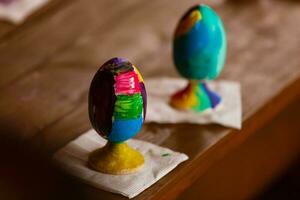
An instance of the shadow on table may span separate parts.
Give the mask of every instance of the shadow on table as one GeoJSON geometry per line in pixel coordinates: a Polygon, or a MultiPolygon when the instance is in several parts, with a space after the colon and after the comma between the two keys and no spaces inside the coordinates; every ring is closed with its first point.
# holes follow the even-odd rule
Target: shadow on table
{"type": "Polygon", "coordinates": [[[34,148],[27,142],[17,137],[17,134],[12,131],[8,132],[6,128],[6,135],[1,131],[0,142],[0,156],[1,160],[0,169],[0,199],[11,200],[11,199],[16,200],[37,200],[44,199],[42,200],[53,199],[70,199],[74,200],[79,199],[85,199],[81,187],[73,180],[62,172],[51,162],[51,158],[47,155],[34,148]]]}
{"type": "Polygon", "coordinates": [[[300,198],[300,157],[299,157],[297,162],[291,167],[290,166],[289,170],[269,187],[264,192],[263,190],[262,194],[252,200],[280,200],[284,199],[293,200],[299,200],[300,198]]]}

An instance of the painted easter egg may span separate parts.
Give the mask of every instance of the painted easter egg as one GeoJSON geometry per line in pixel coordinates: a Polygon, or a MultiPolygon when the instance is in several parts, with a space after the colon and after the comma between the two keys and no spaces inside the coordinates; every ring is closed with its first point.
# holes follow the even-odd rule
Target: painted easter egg
{"type": "Polygon", "coordinates": [[[205,5],[197,5],[188,10],[181,19],[176,29],[173,44],[173,59],[176,67],[180,74],[186,78],[199,80],[216,78],[222,70],[224,65],[226,54],[226,36],[223,24],[218,15],[209,7],[205,5]]]}
{"type": "Polygon", "coordinates": [[[91,83],[89,94],[89,118],[94,129],[103,137],[112,142],[122,142],[135,136],[141,128],[142,125],[145,118],[147,101],[146,92],[142,77],[136,67],[127,60],[122,58],[113,58],[102,65],[95,75],[91,83]]]}

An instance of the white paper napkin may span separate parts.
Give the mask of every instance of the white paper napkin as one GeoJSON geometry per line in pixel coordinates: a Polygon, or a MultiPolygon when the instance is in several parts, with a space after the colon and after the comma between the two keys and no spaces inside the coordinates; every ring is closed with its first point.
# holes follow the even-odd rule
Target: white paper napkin
{"type": "Polygon", "coordinates": [[[56,153],[55,152],[54,158],[67,172],[77,177],[83,181],[98,188],[115,193],[121,194],[129,198],[133,198],[140,193],[153,184],[172,170],[180,163],[188,159],[187,155],[180,153],[146,142],[134,139],[128,140],[128,144],[142,153],[145,159],[145,164],[142,170],[141,170],[136,173],[128,175],[114,175],[104,174],[90,169],[86,165],[89,153],[92,151],[105,145],[106,140],[100,137],[93,129],[84,134],[68,144],[56,153]]]}
{"type": "Polygon", "coordinates": [[[215,110],[209,110],[203,113],[199,113],[191,111],[181,111],[175,109],[169,105],[169,101],[172,94],[186,86],[187,82],[186,80],[179,78],[171,78],[164,77],[158,78],[145,79],[145,81],[147,92],[147,98],[148,102],[147,109],[146,122],[169,123],[177,123],[184,122],[202,124],[208,124],[212,123],[221,124],[221,125],[238,129],[241,129],[242,115],[240,87],[239,83],[230,81],[224,81],[208,82],[209,87],[214,91],[216,91],[222,98],[222,102],[220,106],[215,110]]]}
{"type": "Polygon", "coordinates": [[[18,24],[24,21],[27,16],[28,16],[36,10],[48,2],[50,0],[5,0],[7,1],[0,2],[0,19],[8,20],[9,21],[15,24],[18,24]]]}

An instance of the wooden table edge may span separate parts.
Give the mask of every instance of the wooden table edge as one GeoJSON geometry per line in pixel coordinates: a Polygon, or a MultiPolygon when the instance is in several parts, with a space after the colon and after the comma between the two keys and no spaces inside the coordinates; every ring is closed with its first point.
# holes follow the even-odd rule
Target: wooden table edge
{"type": "Polygon", "coordinates": [[[269,122],[276,116],[293,101],[300,96],[300,77],[299,77],[285,88],[278,94],[269,101],[265,106],[261,108],[254,114],[244,121],[242,130],[233,130],[218,142],[200,155],[189,162],[184,163],[179,166],[176,173],[174,173],[173,177],[167,185],[163,187],[153,195],[151,195],[146,199],[158,199],[165,200],[175,199],[177,196],[191,185],[202,175],[208,170],[208,168],[222,158],[240,145],[250,136],[269,122]],[[168,186],[172,184],[172,187],[168,186]]]}

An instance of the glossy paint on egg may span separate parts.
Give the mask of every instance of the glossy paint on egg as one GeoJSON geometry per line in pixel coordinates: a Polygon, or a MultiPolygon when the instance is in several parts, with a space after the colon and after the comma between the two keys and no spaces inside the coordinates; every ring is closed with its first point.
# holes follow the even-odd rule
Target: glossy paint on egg
{"type": "Polygon", "coordinates": [[[186,14],[181,19],[176,29],[173,44],[173,59],[176,67],[180,74],[186,78],[197,80],[214,79],[219,75],[223,68],[225,60],[227,44],[226,43],[226,36],[223,24],[218,15],[209,7],[205,5],[197,5],[188,10],[186,14]]]}
{"type": "Polygon", "coordinates": [[[146,114],[146,110],[147,100],[145,86],[142,77],[136,67],[127,60],[122,58],[114,58],[103,64],[95,75],[92,81],[89,92],[89,116],[93,127],[103,137],[112,142],[122,142],[135,136],[141,128],[146,114]]]}

